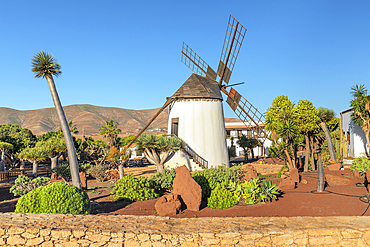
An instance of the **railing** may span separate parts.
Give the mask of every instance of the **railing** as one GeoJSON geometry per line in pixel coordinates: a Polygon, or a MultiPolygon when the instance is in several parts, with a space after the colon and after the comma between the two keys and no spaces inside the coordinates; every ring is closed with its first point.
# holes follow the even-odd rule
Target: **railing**
{"type": "MultiPolygon", "coordinates": [[[[9,183],[9,182],[14,180],[18,178],[19,175],[24,175],[30,177],[34,176],[33,175],[33,169],[31,168],[26,168],[24,169],[15,169],[7,171],[0,172],[0,182],[5,182],[9,183]]],[[[37,173],[38,176],[50,176],[52,172],[51,173],[50,165],[39,165],[37,173]]]]}
{"type": "MultiPolygon", "coordinates": [[[[186,143],[182,140],[182,149],[197,163],[203,168],[208,168],[208,161],[203,158],[199,155],[186,143]]],[[[169,135],[167,136],[175,137],[180,140],[181,140],[178,136],[174,135],[169,135]]]]}

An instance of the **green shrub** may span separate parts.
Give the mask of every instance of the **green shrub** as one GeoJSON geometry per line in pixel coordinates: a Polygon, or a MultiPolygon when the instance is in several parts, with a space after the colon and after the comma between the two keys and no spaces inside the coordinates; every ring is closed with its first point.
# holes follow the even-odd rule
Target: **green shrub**
{"type": "Polygon", "coordinates": [[[142,177],[135,178],[133,174],[125,176],[117,181],[116,184],[111,193],[115,200],[122,200],[131,202],[136,201],[142,201],[157,198],[159,195],[155,191],[153,183],[146,178],[142,177]]]}
{"type": "Polygon", "coordinates": [[[15,180],[15,184],[10,188],[10,192],[14,194],[14,196],[18,196],[19,195],[21,196],[26,194],[32,190],[34,190],[38,188],[39,187],[46,185],[50,180],[50,178],[44,177],[38,177],[32,180],[30,180],[27,176],[23,175],[19,175],[17,179],[15,180]]]}
{"type": "Polygon", "coordinates": [[[104,181],[108,176],[107,170],[109,169],[109,165],[107,164],[97,164],[99,165],[92,166],[87,170],[87,174],[88,174],[95,178],[99,182],[104,182],[104,181]]]}
{"type": "Polygon", "coordinates": [[[90,210],[90,201],[86,193],[78,188],[72,185],[67,184],[63,182],[56,182],[36,189],[24,195],[19,199],[17,203],[15,212],[30,213],[45,213],[68,214],[89,214],[90,210]]]}
{"type": "Polygon", "coordinates": [[[56,177],[62,177],[62,178],[65,182],[69,182],[71,180],[71,176],[70,167],[68,163],[63,163],[59,165],[54,169],[56,177]]]}
{"type": "Polygon", "coordinates": [[[208,182],[214,180],[211,177],[207,179],[204,175],[205,174],[199,173],[194,173],[196,174],[192,174],[193,179],[201,186],[202,192],[202,201],[205,201],[210,197],[211,193],[210,182],[208,182]]]}
{"type": "Polygon", "coordinates": [[[176,175],[175,170],[173,168],[169,170],[168,169],[164,169],[162,173],[158,173],[158,172],[152,176],[149,180],[152,182],[155,189],[157,193],[162,194],[165,192],[169,192],[173,190],[173,182],[176,175]]]}
{"type": "Polygon", "coordinates": [[[211,190],[215,189],[218,184],[220,183],[224,183],[229,184],[230,181],[239,182],[244,177],[245,173],[245,171],[241,168],[242,164],[240,165],[234,166],[229,168],[225,166],[221,166],[216,168],[208,168],[201,171],[197,171],[196,173],[192,174],[193,178],[195,176],[203,176],[208,180],[208,184],[211,190]]]}
{"type": "Polygon", "coordinates": [[[370,160],[365,157],[360,157],[362,158],[355,158],[350,168],[353,173],[356,169],[360,174],[361,175],[363,175],[367,172],[365,171],[370,171],[370,160]]]}
{"type": "Polygon", "coordinates": [[[208,202],[207,207],[215,209],[213,208],[224,209],[229,208],[235,205],[239,202],[239,199],[223,185],[217,185],[212,191],[210,197],[208,198],[208,202]]]}
{"type": "Polygon", "coordinates": [[[285,166],[282,166],[279,170],[277,174],[277,177],[280,178],[282,174],[282,173],[284,170],[285,169],[289,167],[287,165],[283,165],[285,166]]]}

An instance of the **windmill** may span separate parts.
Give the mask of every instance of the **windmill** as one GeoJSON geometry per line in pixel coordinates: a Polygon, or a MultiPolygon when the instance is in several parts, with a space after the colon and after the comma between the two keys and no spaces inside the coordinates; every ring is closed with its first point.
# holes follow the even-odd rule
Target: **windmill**
{"type": "Polygon", "coordinates": [[[144,131],[165,108],[169,106],[169,115],[168,128],[169,134],[177,136],[185,141],[182,154],[178,154],[174,159],[170,159],[172,164],[188,161],[188,168],[198,169],[191,163],[194,162],[203,168],[211,166],[215,167],[224,164],[228,165],[228,159],[224,118],[222,104],[222,91],[227,97],[226,101],[242,122],[256,134],[255,137],[266,139],[267,135],[262,125],[265,119],[263,114],[232,87],[227,92],[228,83],[246,32],[246,30],[235,18],[230,15],[220,60],[217,72],[213,69],[187,45],[183,42],[182,51],[182,62],[194,72],[184,84],[177,90],[173,96],[169,97],[164,105],[140,132],[132,142],[144,131]]]}

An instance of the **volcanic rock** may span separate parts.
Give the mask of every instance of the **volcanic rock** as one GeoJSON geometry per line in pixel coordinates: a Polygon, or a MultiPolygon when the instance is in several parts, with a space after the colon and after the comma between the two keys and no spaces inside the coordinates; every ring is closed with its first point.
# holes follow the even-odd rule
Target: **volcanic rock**
{"type": "Polygon", "coordinates": [[[83,190],[87,190],[87,182],[86,173],[84,172],[79,172],[79,174],[81,182],[81,186],[83,190]]]}
{"type": "Polygon", "coordinates": [[[329,186],[342,186],[355,185],[355,182],[350,180],[351,179],[344,178],[342,177],[329,174],[325,174],[325,179],[329,186]]]}
{"type": "Polygon", "coordinates": [[[282,179],[278,186],[280,190],[281,189],[295,189],[295,181],[294,183],[290,177],[288,177],[283,179],[282,179]]]}
{"type": "Polygon", "coordinates": [[[55,173],[52,173],[50,181],[51,180],[52,181],[56,181],[58,178],[55,173]]]}
{"type": "Polygon", "coordinates": [[[355,175],[353,176],[360,177],[360,174],[358,170],[354,170],[353,174],[355,175]]]}
{"type": "Polygon", "coordinates": [[[342,164],[336,163],[334,164],[327,165],[327,166],[326,168],[330,171],[337,171],[341,169],[342,168],[342,164]]]}
{"type": "Polygon", "coordinates": [[[254,167],[255,166],[250,165],[246,165],[245,167],[246,171],[246,173],[243,180],[249,180],[253,178],[257,178],[258,177],[257,172],[254,167]]]}
{"type": "Polygon", "coordinates": [[[297,168],[294,168],[290,169],[290,177],[293,182],[296,183],[296,182],[299,183],[299,177],[298,170],[297,168]]]}
{"type": "Polygon", "coordinates": [[[173,193],[176,194],[180,195],[181,198],[184,203],[189,210],[194,211],[199,211],[202,198],[202,190],[199,184],[192,178],[190,173],[188,169],[185,165],[179,167],[175,169],[176,175],[173,182],[173,193]]]}
{"type": "Polygon", "coordinates": [[[119,177],[119,173],[118,170],[114,169],[110,170],[109,169],[109,173],[107,178],[108,182],[110,180],[117,180],[121,177],[119,177]]]}
{"type": "Polygon", "coordinates": [[[159,198],[155,205],[156,210],[159,216],[172,216],[177,214],[177,212],[181,207],[181,202],[179,196],[180,195],[174,194],[176,195],[171,194],[165,195],[159,198]]]}

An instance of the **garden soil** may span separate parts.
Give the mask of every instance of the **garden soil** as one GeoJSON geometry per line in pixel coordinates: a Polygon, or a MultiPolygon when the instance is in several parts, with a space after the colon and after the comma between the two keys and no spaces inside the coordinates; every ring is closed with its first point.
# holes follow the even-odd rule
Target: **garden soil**
{"type": "MultiPolygon", "coordinates": [[[[206,207],[206,202],[202,203],[200,212],[190,211],[185,208],[177,215],[172,217],[182,218],[203,217],[263,217],[278,216],[282,217],[305,216],[370,216],[369,204],[364,202],[360,199],[363,195],[368,194],[367,187],[359,187],[354,184],[358,183],[362,183],[365,179],[357,177],[347,168],[340,171],[331,171],[325,170],[325,174],[329,174],[351,180],[354,185],[326,187],[324,192],[320,193],[316,192],[318,177],[317,171],[305,173],[300,173],[301,182],[297,184],[296,189],[289,189],[281,190],[282,194],[277,200],[270,203],[259,203],[252,205],[237,205],[231,208],[222,210],[216,209],[211,209],[206,207]]],[[[109,181],[101,183],[89,178],[87,192],[92,202],[92,214],[147,215],[157,215],[155,209],[155,204],[158,199],[150,200],[141,202],[127,203],[120,201],[114,201],[110,193],[115,181],[109,181]]],[[[9,191],[11,184],[0,184],[0,212],[14,212],[15,206],[18,199],[13,196],[9,191]]],[[[125,174],[133,173],[136,176],[144,176],[149,177],[155,173],[155,166],[148,166],[140,168],[125,168],[125,174]]],[[[264,179],[270,179],[275,183],[279,183],[280,179],[276,177],[275,173],[264,179]]],[[[253,165],[258,169],[258,164],[254,161],[253,165]]],[[[264,168],[269,169],[266,164],[262,164],[264,168]]],[[[281,163],[277,165],[271,164],[273,166],[281,167],[281,163]]],[[[275,167],[271,167],[272,170],[276,170],[275,167]]]]}

